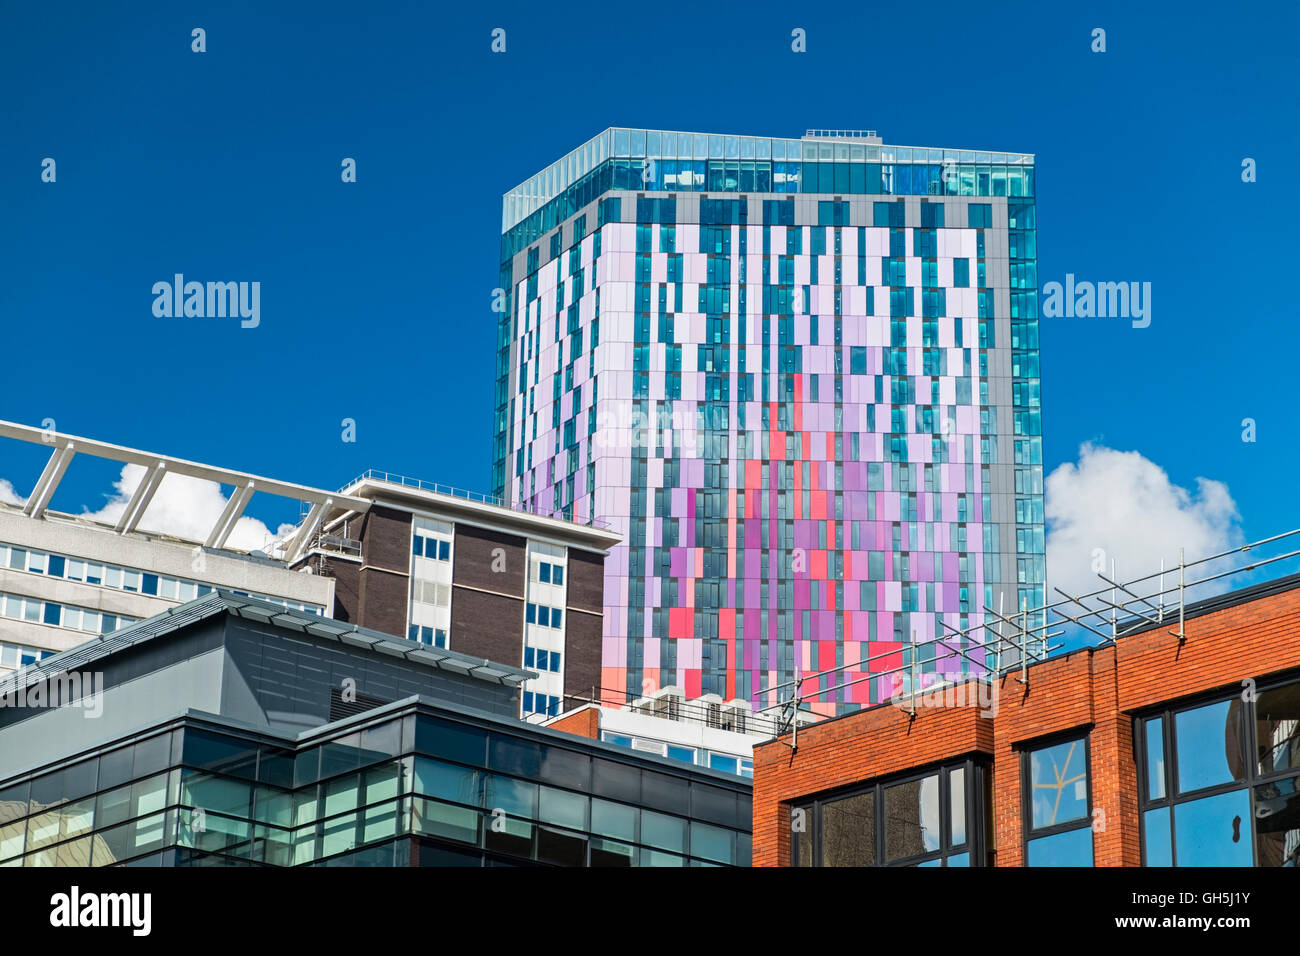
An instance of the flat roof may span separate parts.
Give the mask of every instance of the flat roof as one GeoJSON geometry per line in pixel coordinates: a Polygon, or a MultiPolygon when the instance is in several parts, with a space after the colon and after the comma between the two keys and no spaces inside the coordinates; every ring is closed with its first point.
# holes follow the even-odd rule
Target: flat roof
{"type": "MultiPolygon", "coordinates": [[[[523,534],[532,533],[578,542],[604,553],[622,541],[622,536],[612,529],[595,524],[584,524],[511,506],[502,500],[483,495],[473,495],[453,488],[380,472],[365,472],[343,489],[349,497],[358,496],[372,503],[398,502],[416,510],[437,512],[453,518],[458,515],[485,525],[501,528],[512,528],[523,534]]],[[[326,519],[327,525],[346,513],[346,506],[336,505],[326,519]]]]}
{"type": "Polygon", "coordinates": [[[603,162],[618,158],[633,159],[755,161],[814,161],[837,158],[834,148],[837,144],[849,149],[843,160],[897,164],[989,164],[1031,166],[1036,162],[1032,153],[882,144],[874,131],[810,130],[800,137],[778,137],[609,127],[503,194],[503,234],[603,162]]]}

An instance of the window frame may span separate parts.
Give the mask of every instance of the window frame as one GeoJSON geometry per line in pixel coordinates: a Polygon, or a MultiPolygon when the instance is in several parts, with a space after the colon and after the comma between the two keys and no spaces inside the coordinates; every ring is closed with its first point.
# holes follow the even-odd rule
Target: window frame
{"type": "Polygon", "coordinates": [[[1021,835],[1022,865],[1029,867],[1029,845],[1033,841],[1082,829],[1088,829],[1092,843],[1092,862],[1088,866],[1095,866],[1096,848],[1092,832],[1095,811],[1092,786],[1093,778],[1091,759],[1091,734],[1095,725],[1088,725],[1022,742],[1019,746],[1021,793],[1021,835]],[[1086,786],[1086,810],[1083,818],[1037,827],[1033,825],[1033,794],[1032,757],[1035,753],[1080,740],[1084,746],[1084,767],[1086,786]]]}
{"type": "Polygon", "coordinates": [[[1132,714],[1132,740],[1138,777],[1138,811],[1141,866],[1149,866],[1145,820],[1149,811],[1168,809],[1170,868],[1178,868],[1176,825],[1177,807],[1244,790],[1249,802],[1249,833],[1252,867],[1259,867],[1256,792],[1260,786],[1284,780],[1300,780],[1300,766],[1259,773],[1258,727],[1257,700],[1265,693],[1295,684],[1300,686],[1300,669],[1253,679],[1254,689],[1250,700],[1242,698],[1243,682],[1163,704],[1132,714]],[[1233,700],[1241,704],[1241,723],[1238,742],[1242,748],[1243,778],[1180,793],[1176,790],[1178,761],[1175,719],[1178,714],[1233,700]],[[1155,719],[1162,719],[1163,774],[1164,796],[1154,799],[1149,796],[1150,758],[1146,744],[1146,724],[1155,719]]]}
{"type": "Polygon", "coordinates": [[[807,826],[803,833],[791,831],[791,865],[796,866],[805,839],[812,858],[809,867],[823,867],[824,805],[873,792],[874,861],[871,868],[908,868],[930,863],[947,868],[949,859],[963,856],[967,857],[967,867],[991,866],[993,852],[990,845],[991,800],[992,764],[987,755],[971,754],[963,757],[844,787],[788,802],[790,814],[801,809],[807,813],[807,826]],[[890,788],[918,781],[931,776],[938,776],[940,839],[938,848],[891,860],[887,858],[885,823],[885,792],[890,788]],[[952,843],[952,812],[951,773],[958,770],[966,771],[963,784],[966,839],[957,845],[952,843]]]}

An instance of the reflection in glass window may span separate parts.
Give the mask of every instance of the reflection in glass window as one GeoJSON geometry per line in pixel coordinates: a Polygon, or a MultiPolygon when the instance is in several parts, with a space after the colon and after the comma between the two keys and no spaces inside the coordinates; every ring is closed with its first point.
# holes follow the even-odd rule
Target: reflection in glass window
{"type": "Polygon", "coordinates": [[[1300,681],[1260,693],[1255,703],[1255,717],[1258,773],[1265,774],[1279,771],[1300,769],[1300,681]]]}
{"type": "MultiPolygon", "coordinates": [[[[949,776],[950,796],[950,824],[951,842],[954,846],[964,844],[966,839],[965,768],[960,768],[950,772],[949,776]]],[[[950,861],[950,865],[956,865],[950,861]]]]}
{"type": "Polygon", "coordinates": [[[827,867],[850,866],[873,866],[875,862],[876,829],[875,824],[875,792],[869,792],[826,802],[822,808],[822,865],[827,867]]]}
{"type": "Polygon", "coordinates": [[[1235,698],[1177,713],[1174,719],[1177,756],[1177,791],[1182,793],[1243,779],[1242,740],[1240,701],[1235,698]]]}
{"type": "Polygon", "coordinates": [[[608,801],[592,798],[591,803],[591,829],[593,833],[633,842],[637,840],[638,810],[633,807],[608,801]]]}
{"type": "Polygon", "coordinates": [[[641,815],[641,842],[647,845],[683,853],[686,848],[686,820],[650,811],[643,811],[641,815]]]}
{"type": "Polygon", "coordinates": [[[886,853],[888,859],[892,861],[938,849],[940,845],[939,817],[939,782],[936,774],[887,788],[884,800],[886,853]]]}
{"type": "Polygon", "coordinates": [[[1165,797],[1165,755],[1163,733],[1164,722],[1162,717],[1145,721],[1145,735],[1147,774],[1146,786],[1149,799],[1156,800],[1165,797]]]}
{"type": "Polygon", "coordinates": [[[1296,754],[1297,724],[1300,720],[1300,684],[1292,680],[1277,687],[1264,686],[1256,696],[1232,694],[1211,703],[1148,717],[1139,738],[1149,783],[1142,794],[1144,862],[1148,865],[1207,866],[1297,866],[1300,862],[1300,765],[1296,754]],[[1166,746],[1156,729],[1161,723],[1173,736],[1172,746],[1166,746]],[[1254,755],[1247,760],[1247,749],[1254,745],[1254,755]]]}
{"type": "Polygon", "coordinates": [[[1174,834],[1178,866],[1252,866],[1252,852],[1249,792],[1244,789],[1180,804],[1174,807],[1174,834]]]}
{"type": "Polygon", "coordinates": [[[1093,849],[1091,827],[1082,827],[1063,832],[1030,840],[1027,845],[1027,865],[1033,867],[1089,867],[1093,865],[1093,849]]]}
{"type": "Polygon", "coordinates": [[[414,807],[412,826],[415,833],[437,836],[468,843],[478,844],[480,813],[476,810],[447,804],[436,801],[417,798],[413,801],[414,807]]]}
{"type": "Polygon", "coordinates": [[[1030,763],[1032,794],[1032,824],[1034,828],[1048,827],[1085,818],[1088,812],[1088,787],[1085,744],[1081,738],[1031,752],[1030,763]]]}
{"type": "Polygon", "coordinates": [[[547,787],[540,787],[540,820],[577,830],[585,830],[587,826],[587,811],[588,799],[583,795],[547,787]]]}
{"type": "Polygon", "coordinates": [[[1093,862],[1093,843],[1090,813],[1090,784],[1088,766],[1087,737],[1081,737],[1027,751],[1022,763],[1030,812],[1026,827],[1026,866],[1091,866],[1093,862]]]}
{"type": "Polygon", "coordinates": [[[1255,803],[1254,813],[1258,866],[1300,867],[1300,776],[1256,786],[1254,793],[1255,803]]]}
{"type": "Polygon", "coordinates": [[[969,759],[918,776],[887,779],[858,789],[791,806],[791,860],[794,866],[969,866],[974,852],[975,865],[984,865],[985,813],[991,800],[988,791],[989,772],[986,766],[969,759]]]}
{"type": "Polygon", "coordinates": [[[1143,836],[1147,866],[1173,866],[1170,823],[1170,809],[1165,806],[1143,813],[1143,836]]]}

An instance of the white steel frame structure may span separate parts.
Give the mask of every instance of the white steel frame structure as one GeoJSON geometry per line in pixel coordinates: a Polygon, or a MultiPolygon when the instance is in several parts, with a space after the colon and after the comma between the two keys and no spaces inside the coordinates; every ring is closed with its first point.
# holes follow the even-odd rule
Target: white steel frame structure
{"type": "Polygon", "coordinates": [[[112,531],[123,536],[135,531],[166,474],[177,474],[211,481],[235,488],[219,518],[200,544],[209,549],[222,549],[256,492],[297,500],[307,508],[307,516],[288,541],[283,557],[287,565],[301,557],[329,509],[337,507],[361,514],[370,508],[370,500],[341,492],[323,490],[57,432],[0,420],[0,437],[51,447],[51,456],[21,511],[30,518],[42,519],[75,454],[81,454],[125,464],[137,464],[147,469],[144,477],[136,487],[112,531]]]}

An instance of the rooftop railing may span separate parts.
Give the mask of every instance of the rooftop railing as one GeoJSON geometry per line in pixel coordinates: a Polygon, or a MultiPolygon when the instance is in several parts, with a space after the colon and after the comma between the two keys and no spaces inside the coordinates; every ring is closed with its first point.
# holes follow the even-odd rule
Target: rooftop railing
{"type": "Polygon", "coordinates": [[[905,703],[917,694],[975,680],[990,683],[1019,672],[1016,681],[1028,685],[1027,667],[1050,659],[1056,651],[1111,646],[1131,635],[1162,629],[1182,643],[1189,639],[1184,625],[1188,610],[1197,615],[1212,609],[1232,576],[1252,573],[1263,567],[1300,558],[1300,548],[1265,557],[1253,556],[1240,565],[1232,561],[1300,535],[1299,528],[1189,561],[1180,554],[1179,563],[1127,580],[1119,579],[1112,564],[1111,573],[1095,572],[1103,586],[1086,593],[1071,593],[1056,587],[1062,599],[1012,611],[983,605],[983,620],[960,630],[940,620],[946,633],[929,639],[896,643],[892,648],[848,664],[804,674],[759,690],[759,699],[781,698],[755,711],[760,714],[778,711],[785,713],[861,682],[887,680],[892,689],[881,695],[881,702],[905,703]],[[960,672],[922,673],[921,663],[930,658],[937,660],[960,658],[967,665],[960,672]],[[889,658],[903,662],[893,667],[871,670],[871,662],[889,658]],[[862,674],[849,680],[845,672],[851,670],[862,674]]]}
{"type": "Polygon", "coordinates": [[[370,469],[362,473],[339,489],[340,494],[366,480],[379,481],[509,510],[607,530],[614,530],[611,523],[599,518],[590,518],[584,521],[575,519],[572,509],[554,509],[548,510],[530,507],[524,502],[513,502],[494,495],[471,491],[453,486],[374,469],[370,469]]]}

